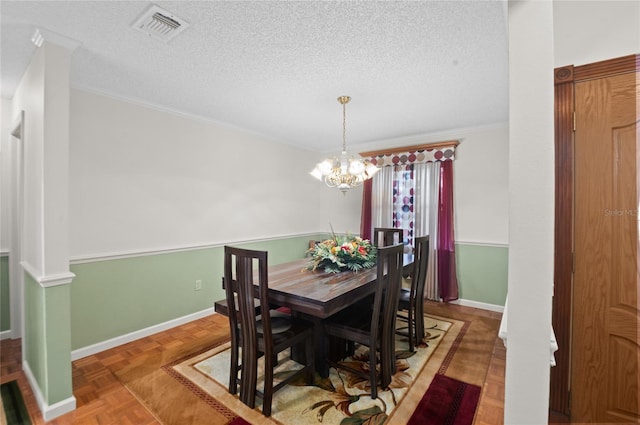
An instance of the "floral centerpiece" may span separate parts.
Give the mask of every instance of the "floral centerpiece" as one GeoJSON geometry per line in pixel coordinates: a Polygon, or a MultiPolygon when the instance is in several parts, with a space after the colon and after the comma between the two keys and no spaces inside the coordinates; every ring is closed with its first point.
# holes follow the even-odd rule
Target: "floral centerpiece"
{"type": "Polygon", "coordinates": [[[373,267],[376,263],[376,248],[371,244],[369,240],[358,237],[348,235],[344,236],[338,236],[332,232],[332,238],[316,243],[314,247],[309,249],[308,254],[312,257],[311,262],[307,268],[309,270],[321,269],[329,273],[337,273],[346,270],[357,272],[361,270],[373,267]]]}

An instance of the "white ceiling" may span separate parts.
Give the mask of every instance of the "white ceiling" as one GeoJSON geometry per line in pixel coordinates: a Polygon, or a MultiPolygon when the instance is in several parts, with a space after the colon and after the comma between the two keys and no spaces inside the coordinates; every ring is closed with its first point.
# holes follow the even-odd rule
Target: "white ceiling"
{"type": "Polygon", "coordinates": [[[36,46],[30,41],[37,27],[80,42],[72,57],[71,82],[73,87],[99,92],[200,117],[260,134],[281,142],[321,152],[339,151],[342,141],[342,108],[335,98],[349,94],[353,99],[347,106],[347,142],[349,147],[377,140],[443,132],[454,129],[492,125],[508,122],[508,52],[507,25],[503,1],[162,1],[153,2],[191,25],[170,42],[159,41],[133,29],[131,25],[152,3],[144,1],[0,1],[1,44],[1,96],[11,98],[36,46]]]}

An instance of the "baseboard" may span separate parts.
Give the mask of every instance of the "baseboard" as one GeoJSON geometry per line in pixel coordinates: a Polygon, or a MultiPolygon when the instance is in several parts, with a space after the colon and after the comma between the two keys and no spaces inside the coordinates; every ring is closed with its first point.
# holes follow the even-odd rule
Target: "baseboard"
{"type": "Polygon", "coordinates": [[[504,310],[504,306],[491,304],[471,300],[460,299],[449,302],[449,303],[470,307],[502,313],[504,310]]]}
{"type": "Polygon", "coordinates": [[[32,372],[27,361],[23,360],[22,367],[36,400],[44,420],[49,421],[62,415],[70,412],[76,409],[76,398],[72,396],[66,399],[52,405],[48,405],[32,372]]]}
{"type": "Polygon", "coordinates": [[[165,322],[146,328],[98,343],[72,351],[71,356],[72,361],[80,359],[121,345],[159,332],[164,331],[183,324],[214,314],[214,308],[209,308],[204,310],[165,322]]]}

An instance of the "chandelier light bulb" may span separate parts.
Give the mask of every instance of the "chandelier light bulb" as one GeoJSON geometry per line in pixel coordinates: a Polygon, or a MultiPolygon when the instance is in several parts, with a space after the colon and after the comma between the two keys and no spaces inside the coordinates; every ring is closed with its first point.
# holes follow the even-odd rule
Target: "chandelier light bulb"
{"type": "Polygon", "coordinates": [[[319,166],[317,166],[323,176],[327,176],[327,175],[331,174],[333,167],[333,161],[327,159],[317,165],[319,166]]]}
{"type": "Polygon", "coordinates": [[[356,159],[352,159],[350,163],[349,172],[350,174],[357,175],[364,173],[365,169],[364,165],[361,161],[356,159]]]}
{"type": "Polygon", "coordinates": [[[373,177],[373,175],[379,171],[379,168],[371,163],[369,163],[365,165],[365,172],[369,177],[369,178],[373,177]]]}
{"type": "Polygon", "coordinates": [[[321,171],[319,169],[317,165],[309,174],[321,181],[322,181],[323,175],[321,171]]]}

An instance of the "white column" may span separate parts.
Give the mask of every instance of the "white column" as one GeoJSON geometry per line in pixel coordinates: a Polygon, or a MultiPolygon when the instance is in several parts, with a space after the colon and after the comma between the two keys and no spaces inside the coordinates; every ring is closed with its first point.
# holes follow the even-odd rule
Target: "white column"
{"type": "Polygon", "coordinates": [[[22,231],[18,233],[23,254],[21,263],[25,272],[23,281],[24,297],[22,306],[12,305],[12,309],[23,308],[24,327],[23,344],[23,368],[43,416],[47,421],[75,409],[76,403],[72,390],[70,309],[70,284],[74,276],[69,270],[68,192],[70,67],[72,51],[78,44],[56,35],[37,31],[32,40],[37,47],[14,95],[12,107],[14,114],[23,113],[21,141],[22,155],[15,167],[22,170],[22,194],[17,201],[22,203],[21,214],[22,231]]]}
{"type": "Polygon", "coordinates": [[[509,168],[509,206],[508,337],[506,368],[505,407],[505,424],[542,424],[548,421],[548,400],[549,396],[551,304],[553,279],[554,223],[554,145],[553,18],[552,1],[509,1],[509,111],[510,115],[509,168]]]}

